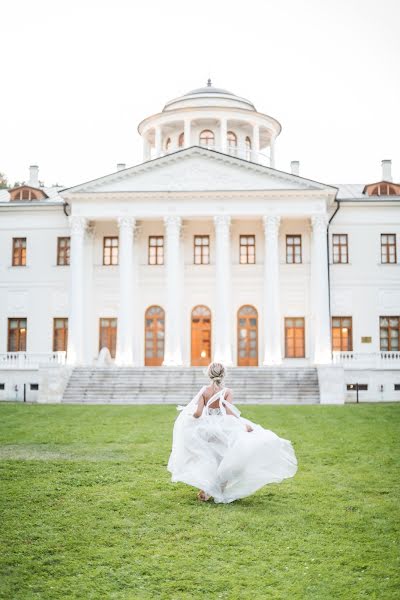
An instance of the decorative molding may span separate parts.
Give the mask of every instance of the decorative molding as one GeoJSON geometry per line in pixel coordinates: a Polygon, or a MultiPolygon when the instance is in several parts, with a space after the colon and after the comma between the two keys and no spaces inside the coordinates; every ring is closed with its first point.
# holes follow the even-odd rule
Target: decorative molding
{"type": "Polygon", "coordinates": [[[215,230],[216,228],[217,232],[228,231],[230,230],[231,222],[231,217],[228,215],[215,215],[214,218],[215,230]]]}
{"type": "Polygon", "coordinates": [[[79,234],[83,235],[88,225],[88,220],[86,217],[74,216],[69,216],[68,219],[72,235],[73,234],[79,234]]]}
{"type": "Polygon", "coordinates": [[[281,217],[276,215],[264,215],[262,221],[263,219],[264,233],[267,238],[274,236],[278,237],[281,217]]]}
{"type": "Polygon", "coordinates": [[[311,221],[313,232],[324,233],[326,233],[327,229],[328,221],[328,216],[325,214],[313,214],[315,215],[311,215],[311,221]]]}
{"type": "Polygon", "coordinates": [[[164,217],[164,223],[168,233],[169,233],[175,230],[178,232],[180,230],[182,223],[182,219],[180,216],[174,215],[168,215],[164,217]]]}
{"type": "Polygon", "coordinates": [[[118,225],[119,229],[124,228],[126,228],[134,230],[135,229],[136,221],[135,217],[131,216],[119,216],[117,220],[118,225]]]}

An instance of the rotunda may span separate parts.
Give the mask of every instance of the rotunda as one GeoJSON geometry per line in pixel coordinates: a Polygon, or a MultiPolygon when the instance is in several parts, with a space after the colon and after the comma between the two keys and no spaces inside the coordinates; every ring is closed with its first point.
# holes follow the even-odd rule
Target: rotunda
{"type": "Polygon", "coordinates": [[[274,167],[274,157],[275,141],[281,130],[281,124],[273,118],[257,111],[252,102],[227,90],[213,86],[209,78],[206,86],[192,90],[182,96],[168,101],[161,112],[146,118],[138,125],[138,130],[143,140],[143,160],[147,161],[184,148],[197,145],[216,151],[233,155],[242,159],[274,167]]]}

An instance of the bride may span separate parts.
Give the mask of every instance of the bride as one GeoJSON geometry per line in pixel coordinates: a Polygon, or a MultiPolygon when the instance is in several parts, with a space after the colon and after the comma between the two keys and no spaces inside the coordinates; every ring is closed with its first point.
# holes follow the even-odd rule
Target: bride
{"type": "Polygon", "coordinates": [[[242,417],[240,412],[233,404],[233,395],[231,389],[224,387],[223,383],[226,373],[225,367],[221,363],[212,362],[207,369],[210,385],[202,387],[195,397],[184,407],[178,405],[179,414],[174,424],[172,449],[167,468],[172,473],[171,482],[182,482],[200,489],[197,496],[200,501],[206,501],[213,497],[215,503],[228,503],[250,495],[268,483],[277,483],[286,478],[293,477],[297,470],[297,460],[290,441],[279,437],[271,431],[242,417]]]}

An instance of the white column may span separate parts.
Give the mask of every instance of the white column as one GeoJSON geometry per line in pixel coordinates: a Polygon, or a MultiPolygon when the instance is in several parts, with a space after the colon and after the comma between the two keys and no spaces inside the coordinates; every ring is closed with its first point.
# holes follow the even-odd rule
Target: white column
{"type": "Polygon", "coordinates": [[[84,317],[84,304],[85,274],[84,265],[85,259],[84,255],[85,235],[87,224],[87,219],[82,217],[73,216],[69,218],[71,230],[70,249],[70,309],[68,325],[68,337],[67,362],[70,366],[84,363],[84,341],[83,337],[84,317]]]}
{"type": "Polygon", "coordinates": [[[117,327],[117,337],[116,364],[126,366],[130,366],[134,364],[133,349],[133,339],[134,333],[133,329],[134,303],[135,289],[134,291],[133,254],[133,249],[135,217],[118,217],[119,235],[119,307],[117,327]]]}
{"type": "Polygon", "coordinates": [[[232,327],[231,316],[231,299],[232,295],[231,276],[231,259],[230,228],[231,220],[230,216],[224,215],[214,216],[215,232],[215,250],[216,254],[215,275],[216,279],[215,296],[215,305],[214,328],[215,333],[214,344],[214,360],[222,363],[226,365],[232,365],[232,358],[231,335],[232,327]]]}
{"type": "Polygon", "coordinates": [[[180,243],[181,217],[177,216],[168,216],[164,218],[166,234],[166,251],[165,255],[166,261],[166,315],[165,348],[163,365],[170,366],[178,366],[182,365],[182,337],[181,332],[183,321],[182,309],[183,303],[182,299],[183,285],[181,270],[180,243]]]}
{"type": "Polygon", "coordinates": [[[156,157],[160,156],[162,152],[162,132],[161,128],[158,124],[155,128],[155,153],[156,157]]]}
{"type": "Polygon", "coordinates": [[[252,150],[252,158],[253,162],[259,162],[260,141],[259,126],[258,124],[253,124],[253,129],[252,150]]]}
{"type": "Polygon", "coordinates": [[[282,363],[281,336],[280,292],[279,263],[279,234],[280,216],[263,216],[265,250],[264,255],[264,332],[265,340],[263,365],[277,365],[282,363]]]}
{"type": "Polygon", "coordinates": [[[227,120],[225,119],[221,119],[220,122],[220,144],[221,152],[226,153],[227,153],[227,120]]]}
{"type": "Polygon", "coordinates": [[[151,144],[145,134],[143,137],[143,161],[147,161],[151,159],[151,144]]]}
{"type": "Polygon", "coordinates": [[[314,345],[314,355],[313,360],[314,364],[327,364],[331,363],[331,333],[329,307],[328,259],[327,246],[327,231],[328,217],[324,213],[323,215],[316,215],[311,217],[312,228],[311,275],[311,299],[314,345]]]}
{"type": "Polygon", "coordinates": [[[275,168],[275,137],[273,137],[271,138],[270,147],[270,166],[271,168],[275,168]]]}
{"type": "Polygon", "coordinates": [[[187,148],[191,146],[192,145],[191,140],[191,121],[188,119],[184,121],[184,147],[187,148]]]}

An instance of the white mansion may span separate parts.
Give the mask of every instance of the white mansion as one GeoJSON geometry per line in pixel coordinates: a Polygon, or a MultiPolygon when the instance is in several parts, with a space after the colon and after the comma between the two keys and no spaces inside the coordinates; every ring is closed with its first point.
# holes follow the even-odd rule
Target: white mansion
{"type": "Polygon", "coordinates": [[[400,184],[392,183],[391,160],[382,161],[382,181],[329,186],[300,176],[298,161],[291,162],[291,173],[276,169],[274,148],[282,126],[273,118],[257,111],[251,102],[209,83],[167,103],[161,112],[144,119],[137,128],[143,140],[143,162],[130,168],[120,163],[115,173],[66,189],[43,187],[38,180],[38,167],[31,166],[29,182],[11,190],[0,190],[0,397],[11,398],[16,384],[28,381],[38,384],[33,373],[56,362],[69,373],[75,365],[95,365],[101,349],[107,347],[116,366],[202,366],[215,359],[236,367],[330,367],[335,378],[348,383],[356,381],[370,386],[370,399],[400,400],[400,247],[400,184]],[[23,379],[24,368],[31,371],[30,379],[23,379]]]}

